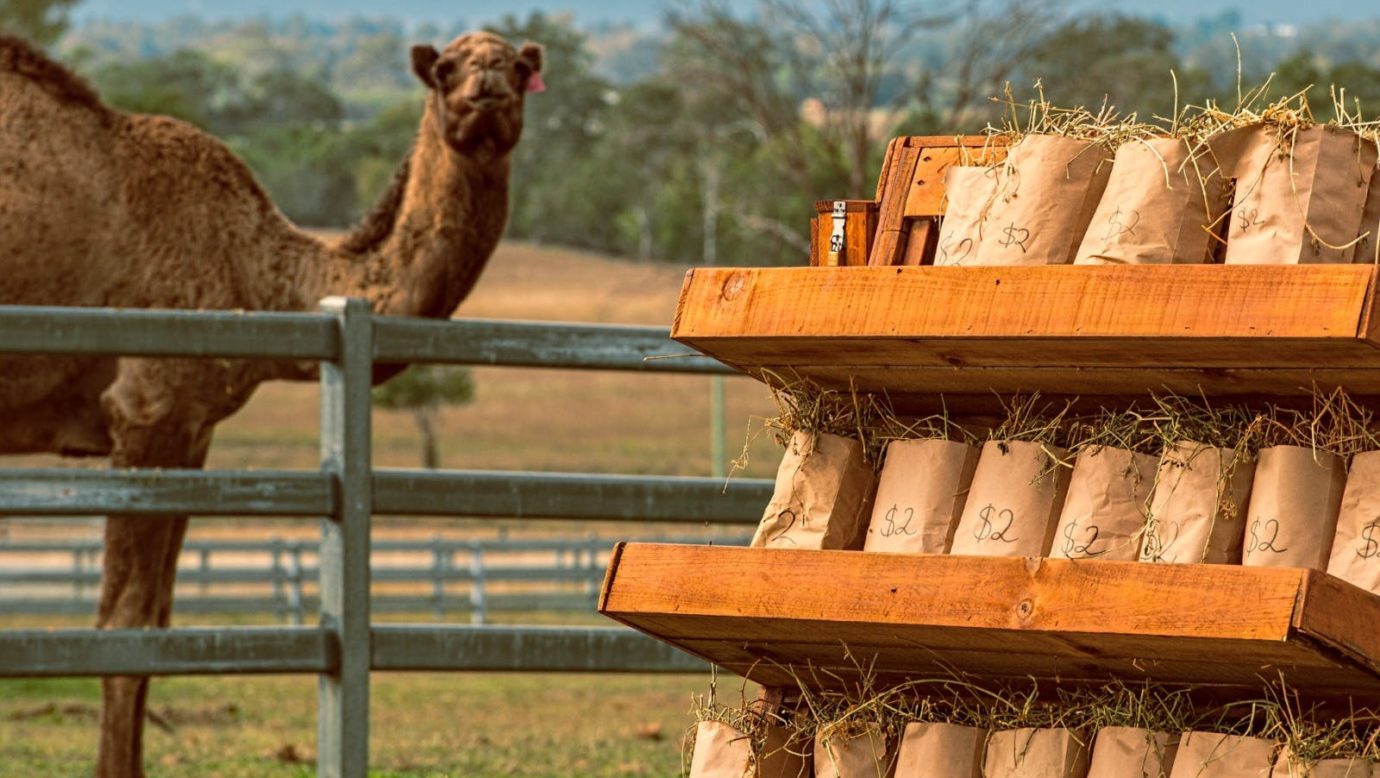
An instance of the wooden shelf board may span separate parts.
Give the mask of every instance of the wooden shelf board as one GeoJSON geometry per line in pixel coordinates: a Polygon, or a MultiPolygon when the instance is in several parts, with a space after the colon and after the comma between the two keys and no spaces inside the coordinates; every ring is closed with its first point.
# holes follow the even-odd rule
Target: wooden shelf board
{"type": "Polygon", "coordinates": [[[1039,390],[1047,394],[1125,396],[1160,389],[1227,397],[1303,395],[1315,383],[1345,385],[1361,396],[1380,396],[1380,333],[1372,319],[1374,267],[1363,265],[1206,266],[1151,266],[734,268],[696,268],[687,275],[672,333],[676,339],[751,374],[812,378],[827,386],[886,391],[902,404],[934,402],[935,393],[977,395],[1039,390]]]}
{"type": "Polygon", "coordinates": [[[857,677],[858,667],[869,667],[884,682],[954,671],[990,679],[1037,677],[1065,681],[1105,682],[1109,677],[1202,685],[1244,691],[1284,677],[1315,698],[1354,696],[1380,699],[1380,598],[1313,570],[937,556],[622,543],[611,560],[599,606],[603,614],[765,685],[792,685],[798,676],[824,684],[857,677]]]}

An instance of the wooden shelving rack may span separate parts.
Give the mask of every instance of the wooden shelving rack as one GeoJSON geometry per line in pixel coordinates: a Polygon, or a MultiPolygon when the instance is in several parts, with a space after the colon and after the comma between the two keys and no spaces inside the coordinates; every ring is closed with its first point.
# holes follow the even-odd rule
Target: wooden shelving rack
{"type": "MultiPolygon", "coordinates": [[[[610,562],[599,605],[601,613],[769,687],[840,683],[866,667],[886,681],[960,671],[972,678],[1043,678],[1075,683],[1147,678],[1255,698],[1264,683],[1285,679],[1310,698],[1380,702],[1380,598],[1315,570],[1180,565],[621,544],[610,562]]],[[[1343,386],[1365,402],[1380,402],[1380,312],[1376,312],[1376,269],[1368,265],[1220,266],[1084,266],[957,268],[873,264],[866,266],[692,270],[686,278],[672,333],[675,338],[754,377],[809,378],[825,386],[886,393],[899,410],[985,416],[997,411],[997,395],[1036,391],[1093,405],[1122,402],[1162,390],[1224,401],[1307,402],[1315,386],[1343,386]]],[[[941,138],[893,141],[879,199],[877,232],[932,240],[932,220],[942,198],[942,177],[933,159],[957,159],[932,150],[941,138]],[[914,148],[911,179],[897,167],[900,153],[914,148]],[[904,184],[917,208],[903,209],[893,191],[904,184]]],[[[905,246],[889,246],[887,256],[906,257],[905,246]]]]}

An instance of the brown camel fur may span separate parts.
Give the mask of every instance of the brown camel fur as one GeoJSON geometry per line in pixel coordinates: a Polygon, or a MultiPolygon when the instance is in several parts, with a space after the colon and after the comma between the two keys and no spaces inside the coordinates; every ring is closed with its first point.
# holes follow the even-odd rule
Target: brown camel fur
{"type": "MultiPolygon", "coordinates": [[[[448,318],[475,285],[506,224],[511,151],[519,140],[526,92],[539,86],[543,51],[533,43],[517,49],[495,34],[475,33],[456,38],[442,53],[427,45],[412,48],[412,68],[427,87],[425,110],[414,147],[382,201],[354,232],[332,246],[296,228],[275,208],[248,170],[221,142],[187,124],[165,117],[125,114],[106,107],[84,82],[16,37],[0,36],[0,304],[310,311],[328,294],[367,297],[381,313],[448,318]]],[[[113,467],[201,467],[216,424],[241,408],[265,379],[311,379],[312,368],[280,362],[171,359],[0,356],[0,453],[51,452],[109,457],[113,467]]],[[[113,516],[107,520],[105,562],[98,626],[105,628],[165,627],[169,624],[174,570],[186,527],[186,517],[152,520],[113,516]]],[[[141,738],[148,678],[106,678],[97,776],[120,778],[142,777],[141,738]]]]}

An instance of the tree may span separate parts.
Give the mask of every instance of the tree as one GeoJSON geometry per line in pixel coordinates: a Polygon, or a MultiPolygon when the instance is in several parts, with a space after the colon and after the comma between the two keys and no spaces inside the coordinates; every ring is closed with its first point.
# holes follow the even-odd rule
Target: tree
{"type": "MultiPolygon", "coordinates": [[[[1084,106],[1095,112],[1106,100],[1124,115],[1135,111],[1143,120],[1156,115],[1166,117],[1174,111],[1174,93],[1171,72],[1179,70],[1173,31],[1160,23],[1140,18],[1117,15],[1093,15],[1071,19],[1054,30],[1032,50],[1021,66],[1022,75],[1029,81],[1040,80],[1052,101],[1065,106],[1084,106]]],[[[1180,101],[1182,107],[1189,93],[1184,91],[1180,101]]]]}
{"type": "Polygon", "coordinates": [[[422,463],[428,469],[436,469],[440,463],[438,437],[439,413],[444,406],[466,404],[474,399],[474,383],[468,369],[431,365],[415,365],[373,390],[373,403],[382,409],[411,411],[422,438],[422,463]]]}
{"type": "Polygon", "coordinates": [[[51,45],[66,31],[69,21],[67,15],[67,10],[78,4],[81,0],[0,0],[0,30],[15,33],[41,46],[51,45]]]}

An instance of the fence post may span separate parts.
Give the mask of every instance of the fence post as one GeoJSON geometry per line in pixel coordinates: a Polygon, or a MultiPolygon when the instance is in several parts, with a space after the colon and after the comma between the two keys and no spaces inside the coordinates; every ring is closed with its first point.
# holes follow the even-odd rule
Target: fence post
{"type": "Polygon", "coordinates": [[[483,549],[479,540],[470,540],[470,565],[471,581],[470,588],[471,624],[482,625],[486,622],[487,601],[486,597],[483,549]]]}
{"type": "Polygon", "coordinates": [[[291,587],[288,604],[290,623],[294,626],[303,626],[305,618],[305,605],[302,556],[302,543],[296,539],[290,542],[289,572],[291,587]]]}
{"type": "Polygon", "coordinates": [[[211,549],[204,547],[200,550],[199,561],[199,572],[200,576],[199,589],[200,593],[204,596],[208,594],[210,590],[210,565],[211,549]]]}
{"type": "Polygon", "coordinates": [[[370,524],[372,504],[371,440],[372,324],[371,305],[365,300],[333,297],[321,301],[321,310],[338,318],[339,354],[337,362],[321,362],[321,454],[323,471],[334,476],[339,498],[335,515],[324,521],[318,561],[320,572],[321,625],[337,634],[340,664],[337,672],[319,676],[319,723],[317,773],[320,778],[366,778],[368,767],[370,640],[370,524]]]}
{"type": "Polygon", "coordinates": [[[287,621],[289,612],[289,604],[287,600],[285,589],[286,576],[282,560],[283,545],[280,536],[274,535],[270,540],[272,579],[272,595],[279,618],[287,621]]]}
{"type": "Polygon", "coordinates": [[[432,588],[434,621],[444,621],[445,615],[444,599],[445,593],[445,572],[448,565],[448,556],[443,546],[442,537],[438,534],[433,534],[431,541],[432,555],[432,588]]]}
{"type": "Polygon", "coordinates": [[[84,547],[80,546],[74,546],[72,550],[72,557],[74,580],[74,599],[80,601],[84,594],[84,577],[86,566],[85,561],[86,551],[84,547]]]}

